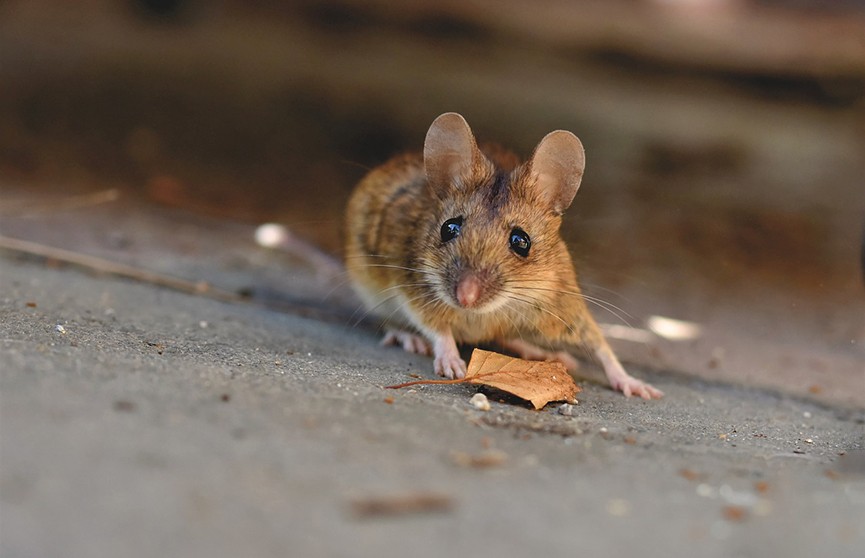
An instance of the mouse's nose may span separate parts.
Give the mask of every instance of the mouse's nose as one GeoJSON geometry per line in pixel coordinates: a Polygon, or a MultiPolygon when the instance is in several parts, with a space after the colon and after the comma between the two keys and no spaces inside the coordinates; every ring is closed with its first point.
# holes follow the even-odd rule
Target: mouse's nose
{"type": "Polygon", "coordinates": [[[483,292],[483,286],[481,280],[473,273],[467,273],[461,277],[456,286],[456,299],[461,306],[467,308],[472,308],[482,296],[483,292]]]}

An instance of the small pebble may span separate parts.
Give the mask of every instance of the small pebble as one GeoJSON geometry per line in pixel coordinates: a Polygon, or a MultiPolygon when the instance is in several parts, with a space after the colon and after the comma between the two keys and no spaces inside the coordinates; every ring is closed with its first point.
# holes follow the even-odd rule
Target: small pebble
{"type": "Polygon", "coordinates": [[[470,400],[471,405],[475,408],[482,411],[489,411],[491,407],[488,399],[485,394],[481,393],[475,393],[470,400]]]}
{"type": "Polygon", "coordinates": [[[565,416],[574,416],[574,404],[564,403],[558,407],[558,414],[565,416]]]}
{"type": "Polygon", "coordinates": [[[55,327],[55,331],[61,334],[66,334],[66,330],[64,326],[60,324],[57,324],[55,327]]]}
{"type": "Polygon", "coordinates": [[[631,506],[630,502],[624,499],[616,498],[608,501],[606,507],[608,514],[615,517],[623,517],[628,515],[631,510],[631,506]]]}
{"type": "Polygon", "coordinates": [[[287,229],[282,225],[271,223],[266,223],[258,227],[255,232],[255,240],[257,244],[263,247],[272,248],[276,247],[285,242],[289,235],[287,229]]]}

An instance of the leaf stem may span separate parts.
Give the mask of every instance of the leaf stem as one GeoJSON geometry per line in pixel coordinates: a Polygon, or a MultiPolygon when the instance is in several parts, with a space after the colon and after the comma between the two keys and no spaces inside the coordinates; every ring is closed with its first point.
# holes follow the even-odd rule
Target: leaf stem
{"type": "Polygon", "coordinates": [[[475,378],[473,377],[466,377],[461,379],[439,380],[432,379],[426,380],[417,380],[394,385],[387,386],[383,389],[399,389],[416,385],[425,385],[429,384],[446,385],[468,383],[475,378]]]}

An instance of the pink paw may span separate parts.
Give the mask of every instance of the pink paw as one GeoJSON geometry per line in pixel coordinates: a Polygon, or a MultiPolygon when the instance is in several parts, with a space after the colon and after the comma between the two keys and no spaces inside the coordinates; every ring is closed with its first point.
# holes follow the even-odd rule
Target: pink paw
{"type": "Polygon", "coordinates": [[[459,357],[458,353],[446,353],[435,356],[434,367],[435,373],[448,379],[460,379],[465,377],[467,367],[465,362],[459,357]]]}
{"type": "Polygon", "coordinates": [[[382,345],[386,346],[390,345],[401,346],[406,352],[428,356],[432,354],[432,349],[429,343],[422,336],[412,333],[399,330],[388,330],[381,342],[382,345]]]}
{"type": "Polygon", "coordinates": [[[621,392],[627,397],[633,396],[638,396],[644,399],[659,399],[663,397],[664,393],[651,385],[630,376],[625,377],[611,382],[613,389],[621,392]]]}
{"type": "Polygon", "coordinates": [[[647,399],[659,399],[664,396],[663,392],[646,383],[631,376],[626,372],[610,348],[605,343],[596,352],[597,357],[602,364],[611,387],[615,390],[621,392],[627,397],[634,395],[647,399]]]}

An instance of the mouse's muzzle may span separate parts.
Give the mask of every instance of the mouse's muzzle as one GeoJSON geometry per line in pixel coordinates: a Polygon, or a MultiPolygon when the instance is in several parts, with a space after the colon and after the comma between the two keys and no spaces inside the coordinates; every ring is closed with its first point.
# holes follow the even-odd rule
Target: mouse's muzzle
{"type": "Polygon", "coordinates": [[[495,299],[501,288],[497,273],[487,270],[465,270],[456,282],[453,293],[454,299],[458,306],[464,309],[482,311],[495,299]]]}

